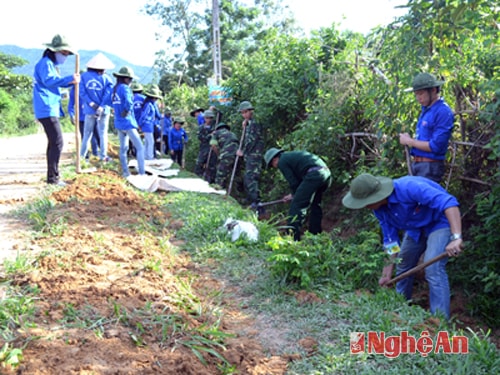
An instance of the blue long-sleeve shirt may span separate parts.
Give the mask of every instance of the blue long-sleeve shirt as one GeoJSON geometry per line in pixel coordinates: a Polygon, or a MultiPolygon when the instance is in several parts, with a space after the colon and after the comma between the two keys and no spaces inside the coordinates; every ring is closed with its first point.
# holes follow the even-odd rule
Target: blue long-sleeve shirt
{"type": "Polygon", "coordinates": [[[169,114],[169,116],[165,116],[163,117],[162,126],[162,135],[168,135],[170,130],[172,127],[172,118],[169,114]]]}
{"type": "Polygon", "coordinates": [[[146,133],[153,133],[155,125],[161,118],[160,112],[155,102],[150,100],[146,100],[143,105],[140,118],[138,123],[142,131],[146,133]]]}
{"type": "Polygon", "coordinates": [[[427,235],[439,229],[446,228],[450,226],[444,212],[449,207],[460,206],[455,197],[448,193],[442,186],[427,178],[418,176],[406,176],[393,180],[394,186],[394,190],[388,198],[388,204],[382,206],[378,209],[373,211],[379,221],[382,231],[384,244],[395,242],[399,243],[398,230],[405,230],[412,239],[418,241],[422,232],[427,235]]]}
{"type": "Polygon", "coordinates": [[[90,105],[92,102],[103,108],[105,114],[110,114],[111,94],[113,87],[112,79],[106,74],[100,74],[94,70],[90,70],[82,73],[80,83],[80,94],[83,100],[83,115],[94,115],[96,112],[96,108],[92,108],[90,105]]]}
{"type": "Polygon", "coordinates": [[[70,87],[73,80],[73,76],[60,77],[60,76],[53,61],[48,57],[46,56],[41,58],[35,66],[34,73],[33,104],[35,116],[38,119],[52,117],[59,117],[64,115],[61,105],[61,98],[60,87],[70,87]]]}
{"type": "Polygon", "coordinates": [[[449,106],[444,102],[443,98],[439,98],[436,102],[429,107],[422,106],[422,111],[417,122],[416,133],[416,139],[422,141],[428,141],[431,152],[427,152],[413,147],[410,153],[414,156],[426,157],[436,160],[444,160],[447,152],[449,140],[453,129],[453,125],[454,118],[453,113],[449,106]]]}
{"type": "Polygon", "coordinates": [[[116,129],[121,130],[130,130],[138,127],[138,125],[134,115],[133,108],[133,95],[132,91],[128,85],[121,83],[112,94],[112,101],[114,112],[114,125],[116,129]]]}
{"type": "Polygon", "coordinates": [[[169,149],[171,150],[178,151],[183,150],[183,140],[184,138],[184,143],[188,141],[188,137],[187,134],[183,128],[179,128],[178,131],[175,127],[171,127],[169,132],[168,139],[169,149]]]}
{"type": "Polygon", "coordinates": [[[144,102],[146,97],[143,94],[139,93],[134,93],[133,96],[133,101],[134,115],[137,122],[139,122],[141,116],[142,108],[144,102]]]}
{"type": "MultiPolygon", "coordinates": [[[[75,86],[73,85],[70,91],[68,103],[68,113],[72,119],[75,117],[75,86]]],[[[79,108],[80,106],[79,113],[79,122],[83,122],[84,121],[84,117],[82,116],[83,112],[83,101],[81,95],[79,95],[79,108]]]]}

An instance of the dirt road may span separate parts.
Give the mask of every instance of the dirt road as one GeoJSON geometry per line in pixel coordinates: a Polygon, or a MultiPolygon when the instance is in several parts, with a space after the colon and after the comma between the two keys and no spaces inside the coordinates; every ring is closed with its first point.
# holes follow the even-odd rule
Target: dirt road
{"type": "MultiPolygon", "coordinates": [[[[5,258],[14,258],[23,245],[26,235],[26,224],[12,216],[12,210],[31,199],[47,186],[45,182],[46,174],[46,154],[47,140],[44,132],[39,130],[39,133],[27,136],[8,138],[0,138],[0,262],[1,266],[5,258]]],[[[75,141],[74,134],[68,133],[64,135],[65,142],[60,165],[75,162],[72,158],[75,148],[75,141]]]]}

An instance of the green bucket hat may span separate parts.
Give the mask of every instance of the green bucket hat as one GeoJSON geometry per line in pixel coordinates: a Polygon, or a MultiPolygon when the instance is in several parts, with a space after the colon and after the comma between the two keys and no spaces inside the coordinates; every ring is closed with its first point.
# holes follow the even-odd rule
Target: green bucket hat
{"type": "Polygon", "coordinates": [[[65,51],[63,50],[68,51],[72,54],[74,54],[74,50],[73,49],[70,45],[66,37],[62,35],[58,34],[53,37],[51,43],[45,43],[44,45],[50,50],[54,52],[65,51]]]}
{"type": "Polygon", "coordinates": [[[230,126],[226,124],[221,122],[221,123],[218,124],[215,128],[215,130],[222,129],[220,128],[225,128],[229,130],[230,130],[230,126]]]}
{"type": "Polygon", "coordinates": [[[145,89],[144,88],[139,82],[135,82],[135,81],[131,83],[130,87],[133,92],[141,92],[145,89]]]}
{"type": "Polygon", "coordinates": [[[240,112],[244,110],[253,110],[254,108],[250,102],[248,101],[242,101],[239,106],[239,110],[240,112]]]}
{"type": "Polygon", "coordinates": [[[208,118],[213,118],[215,117],[215,113],[211,110],[206,110],[203,115],[205,118],[210,117],[208,118]]]}
{"type": "Polygon", "coordinates": [[[413,92],[419,90],[436,87],[440,87],[441,86],[446,82],[438,80],[437,81],[436,77],[431,74],[427,73],[421,73],[417,75],[416,75],[413,80],[412,87],[408,88],[403,91],[408,92],[413,92]]]}
{"type": "Polygon", "coordinates": [[[173,122],[174,124],[177,123],[184,124],[185,122],[185,121],[184,117],[179,116],[179,117],[174,118],[173,122]]]}
{"type": "Polygon", "coordinates": [[[351,184],[349,192],[343,198],[342,202],[345,207],[352,209],[359,209],[371,204],[376,203],[388,197],[393,192],[394,188],[393,180],[390,178],[378,176],[373,176],[367,173],[364,173],[354,178],[351,184]]]}
{"type": "Polygon", "coordinates": [[[161,90],[158,87],[152,86],[145,90],[144,95],[155,98],[160,99],[164,98],[162,96],[161,90]]]}
{"type": "Polygon", "coordinates": [[[194,117],[196,112],[204,112],[204,109],[201,107],[196,107],[196,109],[192,110],[190,113],[191,116],[194,117]]]}
{"type": "Polygon", "coordinates": [[[269,148],[271,149],[267,150],[264,156],[265,164],[266,162],[266,167],[269,167],[270,164],[273,159],[281,153],[283,152],[283,150],[276,148],[269,148]]]}
{"type": "Polygon", "coordinates": [[[127,66],[124,66],[120,68],[118,72],[115,72],[112,74],[116,77],[127,77],[133,79],[137,79],[137,77],[135,76],[133,71],[132,68],[131,68],[127,66]]]}

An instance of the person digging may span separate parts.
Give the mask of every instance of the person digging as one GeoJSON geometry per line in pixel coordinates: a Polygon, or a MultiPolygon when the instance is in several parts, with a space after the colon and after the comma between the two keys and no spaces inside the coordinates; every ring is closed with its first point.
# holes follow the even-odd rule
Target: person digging
{"type": "MultiPolygon", "coordinates": [[[[407,176],[395,179],[364,173],[353,179],[349,191],[342,200],[344,206],[351,209],[367,208],[372,210],[379,222],[382,231],[384,248],[392,257],[398,257],[402,261],[397,264],[397,276],[404,273],[416,266],[423,253],[425,262],[438,257],[444,252],[449,256],[458,256],[463,248],[461,219],[458,200],[437,183],[427,178],[419,176],[407,176]],[[401,230],[406,231],[400,246],[399,234],[401,230]]],[[[444,256],[438,261],[425,268],[425,276],[429,286],[430,309],[432,314],[442,313],[448,320],[450,316],[450,291],[446,267],[448,257],[444,256]]],[[[414,275],[396,282],[396,291],[410,300],[412,295],[413,281],[414,275]]],[[[391,280],[394,262],[384,267],[379,284],[384,287],[391,280]]]]}
{"type": "Polygon", "coordinates": [[[306,151],[286,151],[276,148],[271,148],[265,153],[264,158],[266,166],[279,169],[289,184],[292,193],[283,197],[283,201],[291,201],[288,216],[288,225],[292,228],[293,232],[294,240],[299,241],[301,237],[301,228],[308,209],[310,209],[309,226],[309,232],[313,234],[318,234],[322,232],[322,228],[321,223],[323,214],[321,206],[322,196],[325,191],[331,184],[331,173],[325,162],[319,157],[306,151]]]}

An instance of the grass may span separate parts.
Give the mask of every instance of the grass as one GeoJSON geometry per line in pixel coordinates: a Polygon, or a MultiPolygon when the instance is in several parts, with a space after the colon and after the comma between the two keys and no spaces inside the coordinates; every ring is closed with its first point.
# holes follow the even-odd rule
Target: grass
{"type": "MultiPolygon", "coordinates": [[[[215,276],[233,286],[230,297],[257,319],[256,328],[269,353],[279,355],[300,355],[288,366],[289,375],[401,373],[422,374],[491,374],[500,372],[500,362],[497,350],[489,338],[490,332],[463,331],[456,328],[454,322],[444,322],[418,306],[410,306],[392,290],[378,288],[376,282],[383,259],[374,249],[377,237],[367,233],[359,233],[349,239],[341,239],[338,232],[326,233],[315,237],[306,235],[299,245],[278,234],[276,221],[258,222],[255,214],[224,197],[182,192],[163,196],[156,194],[140,194],[145,202],[160,203],[163,210],[173,215],[167,220],[141,217],[138,225],[126,228],[141,236],[145,256],[132,273],[146,272],[162,277],[170,266],[175,267],[177,254],[168,243],[169,235],[163,235],[170,221],[176,220],[183,223],[175,232],[176,239],[184,241],[183,249],[200,265],[210,268],[215,276]],[[424,329],[432,332],[447,331],[452,335],[467,335],[471,352],[467,355],[431,354],[427,356],[403,354],[394,359],[374,354],[351,355],[349,349],[351,332],[385,332],[390,336],[406,331],[418,338],[424,329]],[[259,228],[259,241],[254,243],[243,238],[233,243],[222,226],[227,217],[254,222],[259,228]],[[153,247],[168,256],[169,265],[147,254],[153,247]],[[308,349],[299,343],[308,337],[316,343],[308,349]],[[297,297],[301,292],[315,298],[303,300],[297,297]]],[[[119,325],[127,328],[130,340],[138,347],[148,346],[147,333],[153,332],[158,343],[166,347],[172,344],[190,349],[203,364],[207,354],[219,359],[221,375],[235,373],[235,368],[222,357],[229,335],[220,328],[224,313],[222,301],[225,291],[212,291],[203,301],[192,285],[198,276],[191,269],[175,274],[175,288],[165,298],[165,306],[155,306],[149,300],[134,310],[115,300],[108,300],[109,314],[100,315],[92,305],[78,306],[68,303],[63,306],[62,326],[68,328],[80,327],[102,337],[106,327],[119,325]],[[203,318],[204,323],[194,327],[187,326],[185,315],[203,318]]],[[[15,366],[22,360],[22,346],[13,346],[18,332],[32,323],[38,290],[34,288],[20,288],[5,282],[9,295],[0,303],[0,330],[5,343],[0,352],[0,364],[15,366]]],[[[67,223],[64,217],[48,223],[49,214],[56,205],[45,196],[17,212],[30,221],[36,237],[49,236],[55,241],[65,231],[67,223]]],[[[37,261],[19,256],[15,261],[5,261],[4,268],[9,275],[28,273],[37,267],[37,261]]],[[[72,260],[59,249],[42,255],[58,254],[58,267],[64,268],[72,260]]],[[[96,248],[105,240],[101,233],[94,232],[96,248]]],[[[95,256],[104,256],[106,252],[101,249],[95,256]]],[[[99,176],[91,183],[99,186],[99,176]]]]}

